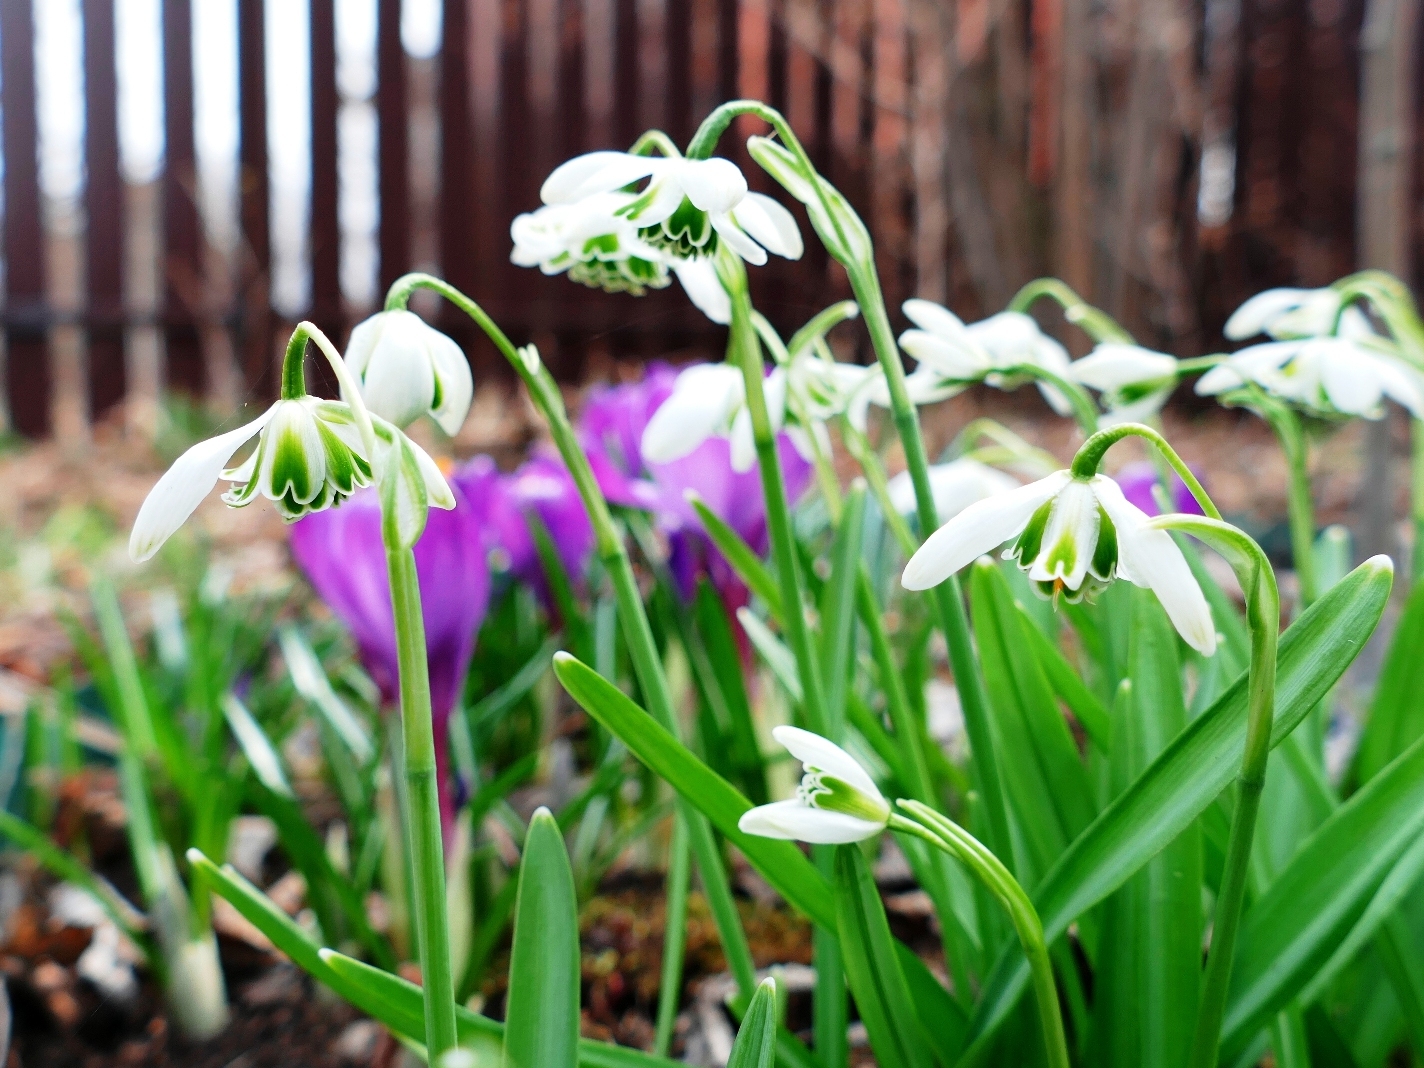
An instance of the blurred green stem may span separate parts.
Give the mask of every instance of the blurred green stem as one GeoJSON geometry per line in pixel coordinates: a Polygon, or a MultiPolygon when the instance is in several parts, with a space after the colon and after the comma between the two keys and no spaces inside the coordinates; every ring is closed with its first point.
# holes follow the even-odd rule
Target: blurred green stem
{"type": "Polygon", "coordinates": [[[1299,587],[1298,610],[1303,610],[1315,601],[1320,593],[1314,549],[1315,537],[1315,523],[1309,471],[1309,450],[1299,415],[1292,409],[1283,404],[1272,402],[1261,406],[1261,411],[1277,436],[1286,459],[1288,471],[1288,515],[1293,564],[1299,587]]]}
{"type": "Polygon", "coordinates": [[[1027,957],[1041,1025],[1049,1068],[1067,1068],[1071,1066],[1056,984],[1040,918],[1026,893],[998,857],[966,830],[918,801],[900,800],[895,803],[914,819],[893,812],[888,823],[889,829],[918,837],[957,859],[987,887],[1007,913],[1027,957]]]}

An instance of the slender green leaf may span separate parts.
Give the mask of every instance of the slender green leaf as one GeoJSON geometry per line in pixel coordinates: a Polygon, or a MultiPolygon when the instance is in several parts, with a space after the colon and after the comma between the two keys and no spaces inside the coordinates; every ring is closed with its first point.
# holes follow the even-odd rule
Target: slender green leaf
{"type": "Polygon", "coordinates": [[[778,1019],[778,1003],[775,979],[769,978],[760,983],[741,1022],[733,1048],[727,1063],[727,1068],[771,1068],[775,1060],[778,1019]]]}
{"type": "Polygon", "coordinates": [[[735,770],[739,782],[756,803],[765,803],[768,799],[764,763],[760,753],[750,700],[747,693],[740,653],[730,625],[726,607],[710,582],[705,579],[699,581],[693,605],[693,625],[688,636],[699,648],[688,649],[696,672],[701,654],[711,675],[709,690],[714,690],[726,718],[725,728],[730,766],[735,770]]]}
{"type": "Polygon", "coordinates": [[[866,496],[864,484],[860,482],[847,493],[832,549],[832,569],[820,599],[822,676],[825,681],[825,711],[830,738],[839,744],[844,729],[845,705],[855,659],[853,654],[856,617],[856,583],[859,577],[866,496]]]}
{"type": "Polygon", "coordinates": [[[299,694],[316,709],[345,744],[359,764],[365,765],[375,755],[375,747],[365,728],[336,693],[319,659],[299,630],[292,626],[284,626],[278,631],[279,642],[293,685],[299,694]]]}
{"type": "Polygon", "coordinates": [[[568,653],[560,652],[554,656],[554,670],[564,687],[580,706],[621,740],[637,758],[676,789],[726,836],[789,903],[818,924],[834,929],[836,918],[829,885],[793,843],[746,835],[737,828],[738,819],[752,806],[743,796],[690,752],[617,688],[568,653]]]}
{"type": "Polygon", "coordinates": [[[941,984],[922,959],[902,943],[897,941],[895,947],[901,970],[905,978],[914,1010],[935,1055],[944,1066],[952,1065],[964,1046],[970,1020],[964,1010],[941,984]]]}
{"type": "Polygon", "coordinates": [[[1111,746],[1108,711],[1079,676],[1062,652],[1040,628],[1031,611],[1019,600],[1014,603],[1021,617],[1021,633],[1027,638],[1032,654],[1042,667],[1054,692],[1067,706],[1097,748],[1106,754],[1111,746]]]}
{"type": "Polygon", "coordinates": [[[1424,581],[1414,585],[1399,621],[1377,683],[1367,722],[1362,732],[1352,771],[1354,781],[1364,784],[1424,733],[1424,671],[1419,670],[1424,658],[1424,581]]]}
{"type": "Polygon", "coordinates": [[[835,904],[846,977],[880,1068],[929,1068],[934,1061],[905,977],[870,865],[856,844],[836,847],[835,866],[835,904]]]}
{"type": "Polygon", "coordinates": [[[573,878],[560,829],[549,810],[541,807],[531,819],[522,858],[509,977],[503,1057],[504,1068],[575,1068],[580,1018],[580,959],[577,910],[573,878]]]}
{"type": "Polygon", "coordinates": [[[221,699],[222,711],[235,738],[258,780],[273,793],[289,799],[295,796],[289,783],[280,756],[262,728],[235,694],[228,690],[221,699]]]}
{"type": "MultiPolygon", "coordinates": [[[[1049,941],[1056,940],[1077,917],[1112,892],[1192,822],[1229,784],[1238,767],[1246,730],[1246,681],[1243,675],[1210,707],[1189,724],[1139,778],[1113,802],[1071,846],[1035,892],[1035,903],[1049,941]]],[[[1388,599],[1393,569],[1387,558],[1377,557],[1365,562],[1313,605],[1281,636],[1272,744],[1278,744],[1333,687],[1373,631],[1388,599]]],[[[1027,981],[1027,965],[1017,947],[1008,947],[987,977],[974,1022],[974,1055],[1015,1004],[1027,981]]]]}
{"type": "Polygon", "coordinates": [[[737,618],[751,642],[796,705],[800,705],[804,696],[794,654],[750,609],[744,607],[737,610],[737,618]]]}
{"type": "Polygon", "coordinates": [[[775,619],[781,619],[781,601],[778,584],[772,573],[755,552],[726,522],[719,517],[693,492],[689,491],[687,498],[697,514],[706,533],[736,573],[755,595],[764,602],[770,615],[775,619]]]}
{"type": "Polygon", "coordinates": [[[1243,918],[1223,1030],[1223,1048],[1237,1049],[1300,991],[1354,928],[1401,855],[1424,834],[1424,739],[1419,740],[1334,813],[1305,844],[1243,918]]]}

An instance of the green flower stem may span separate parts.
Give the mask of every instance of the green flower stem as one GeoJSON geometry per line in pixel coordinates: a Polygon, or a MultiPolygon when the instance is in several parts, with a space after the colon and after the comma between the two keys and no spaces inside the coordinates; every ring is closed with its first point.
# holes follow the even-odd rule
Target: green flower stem
{"type": "Polygon", "coordinates": [[[1150,522],[1156,528],[1183,531],[1209,544],[1229,561],[1244,592],[1251,640],[1248,680],[1247,731],[1224,867],[1212,924],[1212,935],[1188,1068],[1215,1068],[1238,931],[1251,867],[1252,843],[1265,780],[1274,715],[1277,643],[1280,620],[1280,600],[1275,576],[1261,546],[1239,529],[1217,519],[1181,515],[1160,517],[1150,522]]]}
{"type": "Polygon", "coordinates": [[[1032,378],[1055,388],[1068,400],[1073,409],[1075,418],[1085,435],[1090,436],[1098,431],[1098,412],[1095,404],[1083,387],[1039,366],[1031,364],[1021,364],[1006,369],[1002,372],[1006,377],[1019,376],[1032,378]]]}
{"type": "Polygon", "coordinates": [[[1027,894],[995,854],[962,827],[917,801],[899,800],[895,803],[914,819],[893,812],[888,823],[889,829],[917,837],[956,858],[984,884],[1004,908],[1018,936],[1028,961],[1042,1028],[1049,1068],[1067,1068],[1071,1066],[1056,984],[1041,921],[1027,894]]]}
{"type": "Polygon", "coordinates": [[[665,133],[659,130],[649,130],[642,134],[628,150],[630,155],[652,155],[655,151],[668,158],[681,158],[680,150],[674,141],[665,133]]]}
{"type": "MultiPolygon", "coordinates": [[[[894,422],[901,440],[916,495],[921,534],[925,536],[939,527],[917,411],[908,394],[903,364],[893,334],[875,266],[869,235],[859,218],[844,219],[834,207],[803,146],[780,113],[757,101],[733,101],[719,107],[703,122],[688,149],[689,158],[705,158],[735,115],[752,113],[772,126],[797,162],[803,179],[811,186],[821,212],[834,232],[836,249],[826,245],[832,254],[860,246],[866,251],[862,258],[841,258],[886,378],[894,422]],[[847,239],[846,225],[858,226],[856,246],[847,239]]],[[[989,721],[983,681],[969,631],[968,620],[958,579],[953,575],[929,594],[939,613],[989,821],[991,845],[1004,856],[1011,856],[1008,810],[989,721]]]]}
{"type": "Polygon", "coordinates": [[[309,321],[301,321],[294,329],[285,352],[282,370],[282,400],[298,399],[307,396],[304,369],[304,359],[307,341],[314,343],[330,365],[345,398],[350,404],[368,458],[374,467],[376,452],[374,429],[359,384],[351,374],[339,351],[319,328],[309,321]]]}
{"type": "Polygon", "coordinates": [[[842,421],[842,438],[853,458],[857,461],[878,504],[885,521],[901,550],[908,559],[918,547],[918,542],[905,520],[894,507],[890,499],[887,478],[879,457],[865,435],[857,429],[847,419],[842,421]]]}
{"type": "Polygon", "coordinates": [[[1272,427],[1284,452],[1288,469],[1288,514],[1293,563],[1299,586],[1299,607],[1302,611],[1315,601],[1320,593],[1314,550],[1315,534],[1315,521],[1309,471],[1309,452],[1299,415],[1285,404],[1270,403],[1261,406],[1261,412],[1272,427]]]}
{"type": "Polygon", "coordinates": [[[1138,423],[1125,423],[1100,431],[1088,439],[1080,448],[1072,464],[1071,471],[1076,478],[1089,478],[1096,474],[1103,458],[1109,448],[1124,438],[1131,436],[1139,437],[1151,443],[1182,480],[1208,517],[1220,521],[1221,513],[1189,467],[1160,433],[1151,427],[1138,423]]]}
{"type": "Polygon", "coordinates": [[[1067,321],[1079,327],[1097,342],[1134,343],[1132,335],[1106,313],[1085,301],[1080,295],[1060,279],[1050,277],[1033,280],[1022,287],[1009,302],[1007,310],[1028,314],[1034,303],[1043,298],[1051,299],[1062,308],[1067,321]]]}
{"type": "Polygon", "coordinates": [[[1189,374],[1208,371],[1229,358],[1224,354],[1212,354],[1199,357],[1178,360],[1177,373],[1179,377],[1189,374]]]}
{"type": "Polygon", "coordinates": [[[407,848],[411,851],[417,944],[423,987],[427,1046],[433,1062],[457,1045],[454,981],[451,959],[433,727],[426,646],[414,551],[387,544],[387,563],[397,642],[405,782],[408,804],[406,819],[407,848]]]}
{"type": "MultiPolygon", "coordinates": [[[[519,351],[480,306],[453,286],[428,274],[412,273],[397,279],[388,292],[386,310],[402,310],[416,288],[434,291],[463,311],[483,330],[521,377],[533,402],[547,422],[550,434],[576,485],[595,534],[595,549],[612,582],[619,616],[635,672],[649,711],[657,722],[676,736],[681,735],[667,680],[627,552],[598,484],[565,410],[559,389],[531,346],[519,351]]],[[[731,971],[742,995],[749,998],[755,991],[755,972],[750,950],[731,895],[721,854],[706,818],[684,799],[678,802],[686,823],[703,885],[731,971]]]]}
{"type": "Polygon", "coordinates": [[[668,1057],[679,1007],[682,986],[690,873],[690,842],[685,818],[679,810],[674,816],[666,883],[666,919],[653,1052],[656,1057],[668,1057]]]}

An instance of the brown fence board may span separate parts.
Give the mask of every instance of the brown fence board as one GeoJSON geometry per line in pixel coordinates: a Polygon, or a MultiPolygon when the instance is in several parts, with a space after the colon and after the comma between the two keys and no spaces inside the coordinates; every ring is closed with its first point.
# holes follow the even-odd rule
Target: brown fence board
{"type": "Polygon", "coordinates": [[[377,0],[377,110],[380,129],[378,153],[380,212],[379,233],[379,273],[381,296],[397,277],[411,269],[410,217],[408,209],[410,189],[405,55],[400,36],[401,0],[377,0]]]}
{"type": "Polygon", "coordinates": [[[124,193],[119,161],[114,13],[112,0],[85,0],[82,10],[84,38],[86,188],[84,201],[87,224],[85,251],[87,281],[88,333],[88,384],[90,416],[97,419],[123,400],[127,385],[125,360],[123,271],[125,260],[125,234],[124,193]]]}
{"type": "Polygon", "coordinates": [[[310,318],[340,344],[344,339],[345,328],[340,275],[340,227],[338,209],[338,93],[336,81],[336,26],[333,0],[310,0],[311,165],[312,169],[310,220],[311,292],[310,318]]]}
{"type": "Polygon", "coordinates": [[[205,312],[203,240],[197,202],[197,177],[193,109],[192,18],[190,0],[162,0],[165,153],[162,196],[164,261],[162,299],[166,382],[167,388],[201,398],[208,383],[197,319],[205,312]]]}
{"type": "MultiPolygon", "coordinates": [[[[254,400],[275,397],[277,389],[275,330],[269,300],[271,248],[269,194],[266,74],[263,0],[239,0],[239,58],[239,201],[238,326],[237,349],[245,386],[254,400]]],[[[323,0],[313,0],[314,13],[323,0]]],[[[314,146],[318,135],[313,125],[314,146]]]]}

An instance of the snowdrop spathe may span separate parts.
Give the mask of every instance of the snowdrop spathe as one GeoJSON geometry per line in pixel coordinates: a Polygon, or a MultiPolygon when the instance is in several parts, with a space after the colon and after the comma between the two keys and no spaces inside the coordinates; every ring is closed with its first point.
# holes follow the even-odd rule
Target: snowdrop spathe
{"type": "MultiPolygon", "coordinates": [[[[946,397],[978,381],[1009,391],[1030,380],[1030,375],[1013,373],[1015,368],[1035,367],[1058,376],[1066,376],[1071,360],[1062,345],[1042,332],[1030,315],[1008,310],[973,324],[966,324],[941,304],[917,298],[906,301],[901,308],[916,327],[900,335],[900,347],[931,372],[948,390],[946,397]]],[[[1072,403],[1054,386],[1039,380],[1038,387],[1049,404],[1061,415],[1072,414],[1072,403]]],[[[927,388],[921,388],[924,395],[935,395],[927,388]]]]}
{"type": "Polygon", "coordinates": [[[1071,363],[1066,372],[1066,377],[1100,393],[1108,414],[1099,424],[1106,426],[1124,422],[1139,422],[1157,413],[1172,393],[1178,378],[1178,361],[1173,356],[1128,343],[1105,342],[1099,344],[1087,355],[1071,363]]]}
{"type": "Polygon", "coordinates": [[[1009,539],[1016,539],[1003,555],[1018,562],[1043,595],[1080,601],[1119,577],[1154,592],[1185,642],[1206,656],[1214,654],[1217,639],[1209,607],[1182,553],[1169,534],[1149,526],[1146,514],[1127,501],[1116,482],[1101,473],[1083,479],[1065,470],[1019,488],[971,504],[927,539],[907,564],[901,580],[911,591],[931,588],[1009,539]]]}
{"type": "Polygon", "coordinates": [[[748,191],[745,177],[733,162],[719,158],[701,160],[597,150],[571,159],[552,171],[541,189],[541,199],[548,205],[570,205],[596,195],[613,193],[648,178],[648,184],[615,211],[636,225],[641,238],[678,259],[693,259],[713,254],[722,240],[741,257],[757,266],[766,263],[768,251],[790,259],[799,259],[804,249],[800,233],[789,211],[772,198],[748,191]]]}
{"type": "Polygon", "coordinates": [[[473,399],[473,378],[467,358],[454,340],[426,324],[418,315],[406,310],[388,310],[369,317],[354,328],[345,355],[346,364],[359,384],[368,410],[399,427],[404,427],[428,413],[447,435],[455,435],[463,424],[473,399]]]}
{"type": "Polygon", "coordinates": [[[802,841],[815,844],[843,844],[867,839],[883,831],[891,815],[891,808],[869,775],[855,759],[838,746],[817,734],[789,726],[775,727],[773,737],[803,764],[804,773],[795,798],[750,809],[742,815],[737,826],[743,833],[777,839],[802,841]]]}
{"type": "Polygon", "coordinates": [[[1388,350],[1364,340],[1334,336],[1268,342],[1246,347],[1213,368],[1198,381],[1195,391],[1201,395],[1227,395],[1250,384],[1311,414],[1327,418],[1358,416],[1376,420],[1383,416],[1383,399],[1389,397],[1410,411],[1417,418],[1424,418],[1424,375],[1388,350]]]}

